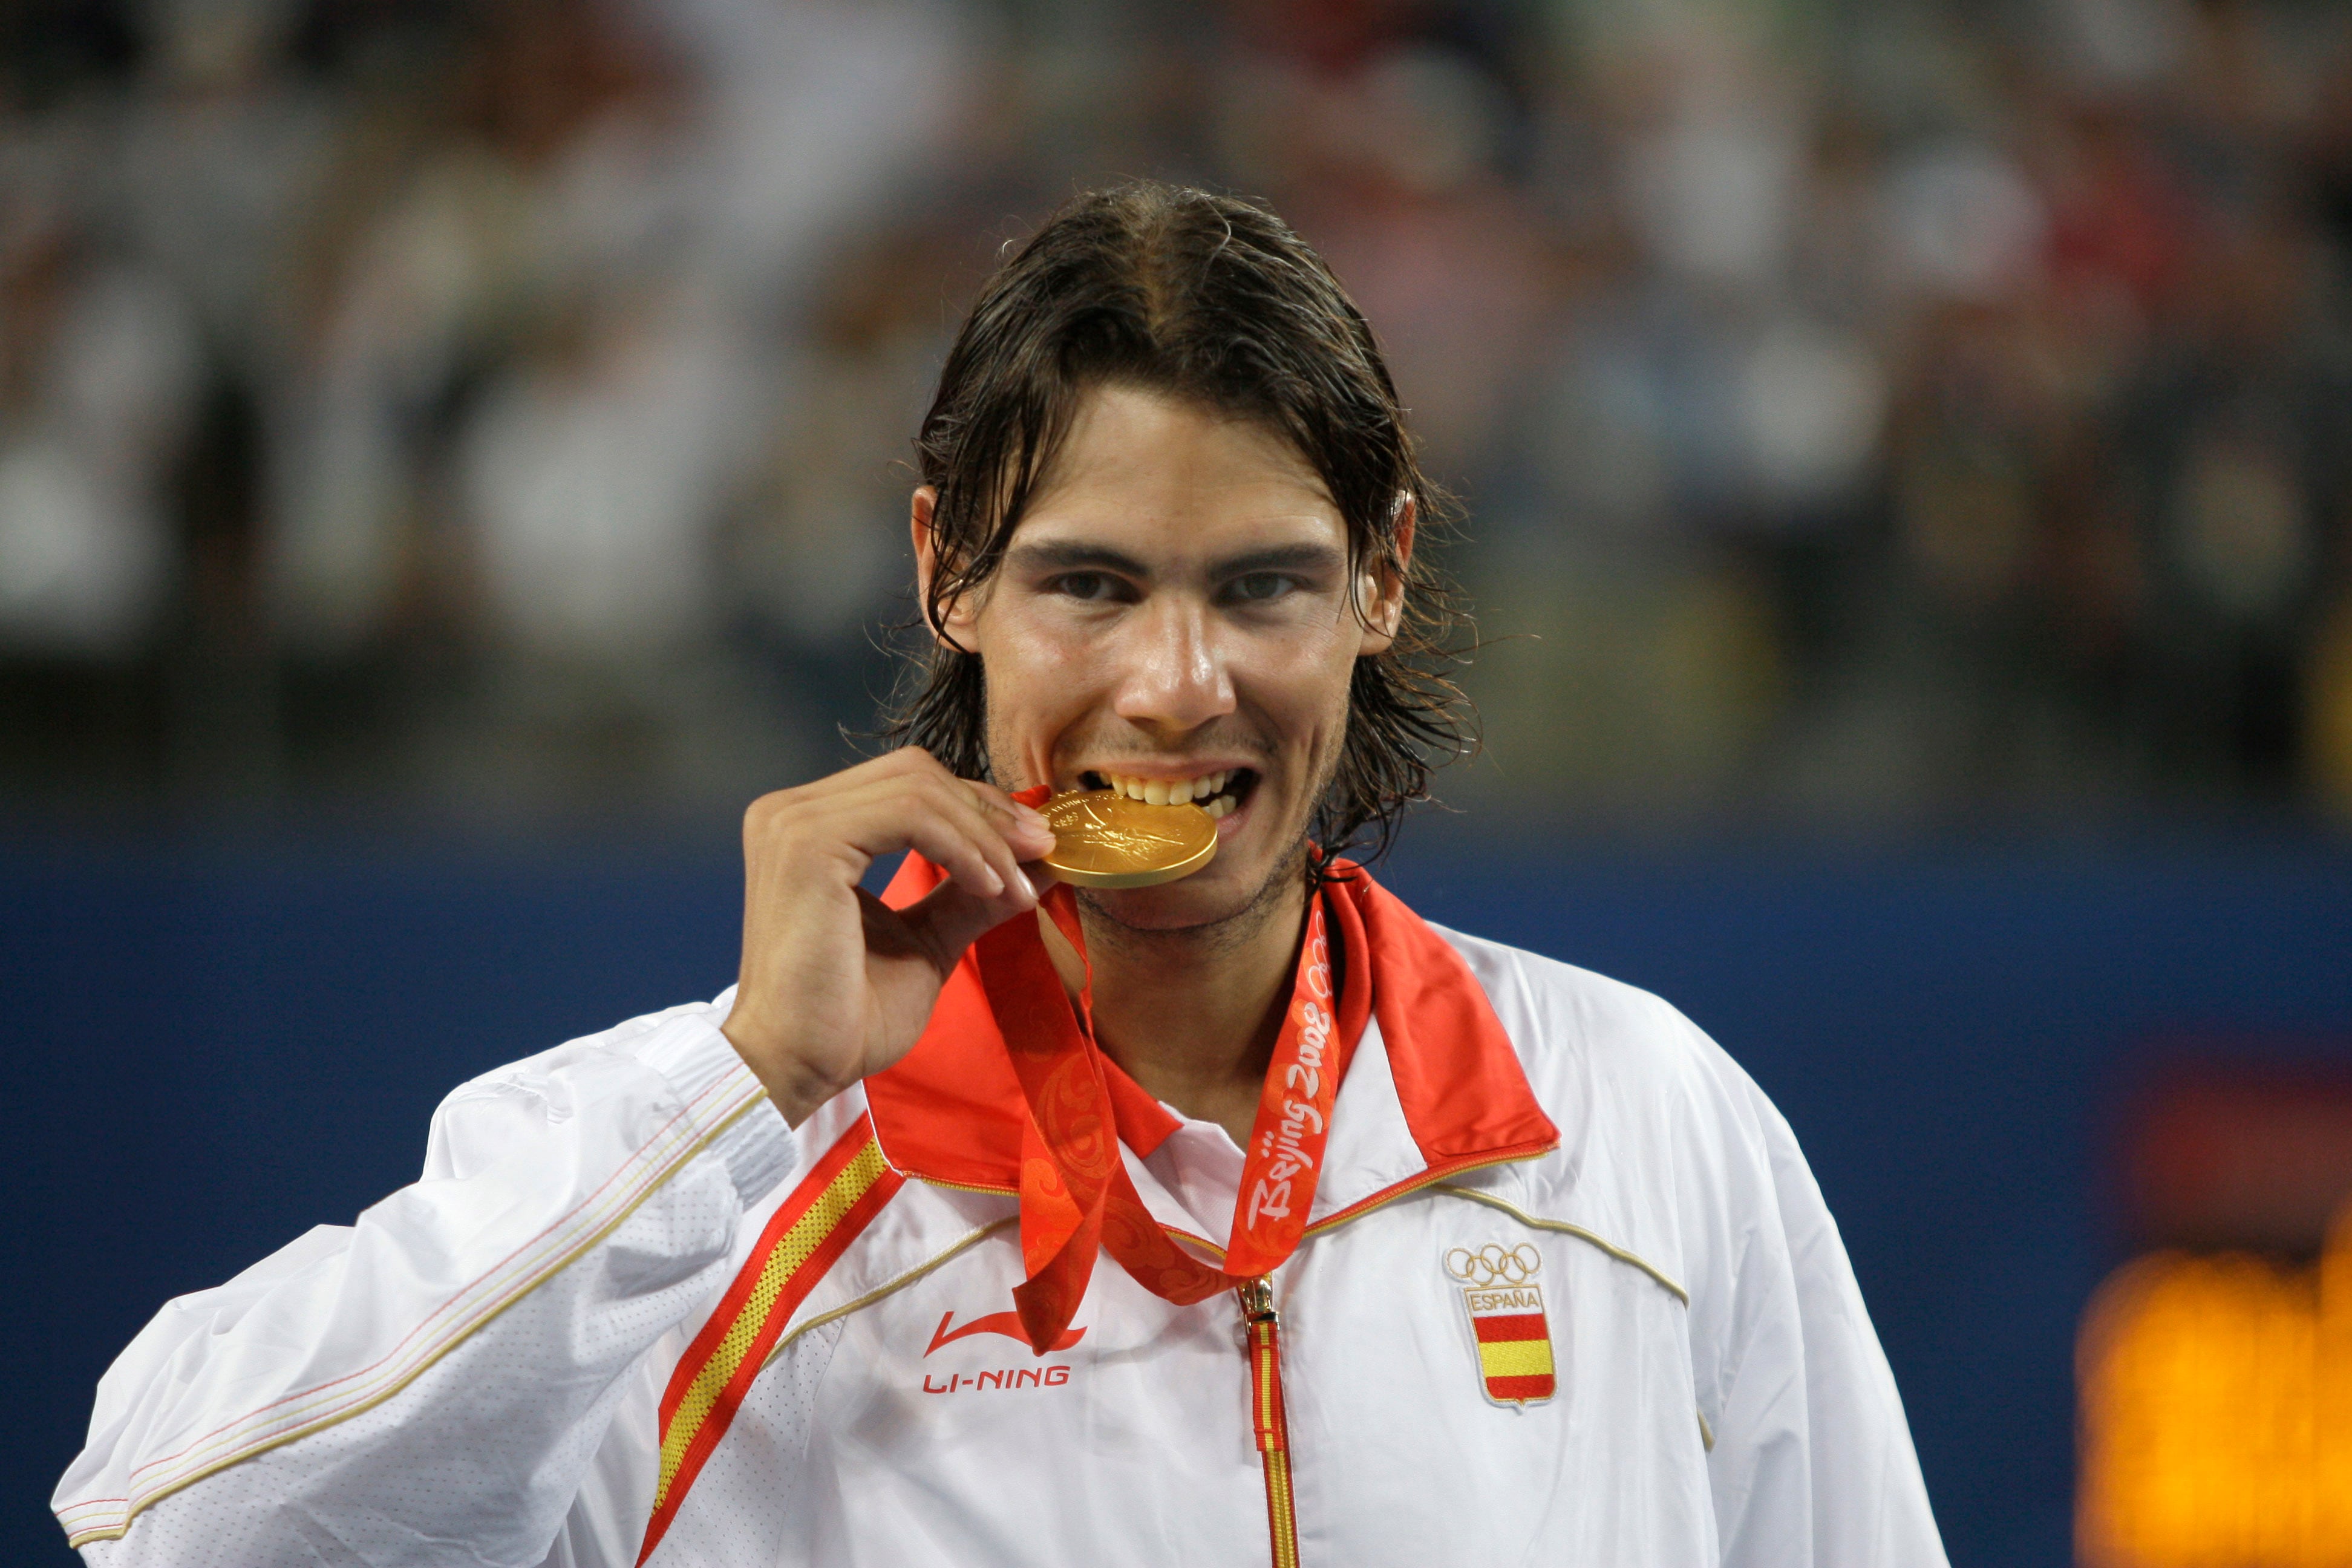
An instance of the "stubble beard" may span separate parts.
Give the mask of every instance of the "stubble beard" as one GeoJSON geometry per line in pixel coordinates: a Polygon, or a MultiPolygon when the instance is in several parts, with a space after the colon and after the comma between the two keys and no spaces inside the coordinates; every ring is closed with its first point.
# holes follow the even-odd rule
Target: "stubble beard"
{"type": "Polygon", "coordinates": [[[1288,894],[1304,884],[1309,838],[1303,827],[1266,877],[1242,905],[1232,912],[1188,926],[1170,927],[1136,924],[1123,919],[1098,894],[1082,888],[1074,889],[1080,910],[1087,917],[1090,941],[1124,954],[1181,954],[1186,962],[1213,961],[1249,947],[1270,923],[1284,915],[1288,894]]]}

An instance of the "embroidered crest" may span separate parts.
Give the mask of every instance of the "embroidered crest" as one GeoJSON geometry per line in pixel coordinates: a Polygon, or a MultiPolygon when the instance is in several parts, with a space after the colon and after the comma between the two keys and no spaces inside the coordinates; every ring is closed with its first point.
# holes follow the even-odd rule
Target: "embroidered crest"
{"type": "Polygon", "coordinates": [[[1443,1255],[1444,1268],[1458,1283],[1475,1342],[1485,1396],[1494,1405],[1517,1407],[1551,1399],[1556,1390],[1555,1367],[1543,1298],[1538,1279],[1542,1262],[1540,1251],[1527,1242],[1509,1247],[1493,1242],[1476,1248],[1455,1247],[1443,1255]]]}

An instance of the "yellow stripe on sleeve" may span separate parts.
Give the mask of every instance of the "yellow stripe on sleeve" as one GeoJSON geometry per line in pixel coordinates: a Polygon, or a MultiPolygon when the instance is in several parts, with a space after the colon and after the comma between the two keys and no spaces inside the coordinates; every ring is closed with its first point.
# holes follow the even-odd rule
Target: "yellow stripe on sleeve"
{"type": "Polygon", "coordinates": [[[793,1278],[887,1169],[877,1142],[869,1140],[777,1242],[767,1258],[752,1290],[720,1341],[694,1376],[663,1434],[655,1509],[658,1510],[665,1500],[696,1435],[751,1350],[768,1317],[793,1278]]]}

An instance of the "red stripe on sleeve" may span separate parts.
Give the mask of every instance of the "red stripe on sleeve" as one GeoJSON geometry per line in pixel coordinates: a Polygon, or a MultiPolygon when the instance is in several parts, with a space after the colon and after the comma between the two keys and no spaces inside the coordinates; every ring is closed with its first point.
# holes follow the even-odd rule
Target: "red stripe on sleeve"
{"type": "Polygon", "coordinates": [[[658,1410],[661,1426],[667,1426],[698,1369],[716,1350],[750,1298],[766,1259],[784,1233],[806,1212],[872,1136],[870,1118],[862,1116],[817,1163],[772,1217],[724,1298],[715,1308],[675,1369],[658,1410]]]}
{"type": "MultiPolygon", "coordinates": [[[[785,1280],[774,1300],[768,1304],[743,1354],[715,1403],[694,1431],[665,1497],[650,1516],[637,1561],[641,1565],[661,1542],[709,1458],[731,1425],[733,1417],[795,1310],[866,1227],[893,1199],[905,1179],[887,1166],[785,1280]]],[[[664,1442],[688,1389],[751,1304],[751,1293],[770,1258],[794,1223],[815,1205],[848,1164],[873,1142],[869,1118],[862,1115],[776,1212],[730,1290],[674,1372],[660,1407],[659,1431],[664,1442]]]]}

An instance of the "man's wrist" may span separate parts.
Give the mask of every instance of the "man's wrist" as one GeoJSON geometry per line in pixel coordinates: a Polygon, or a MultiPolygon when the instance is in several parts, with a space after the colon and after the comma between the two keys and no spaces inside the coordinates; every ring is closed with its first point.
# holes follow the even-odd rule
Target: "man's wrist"
{"type": "Polygon", "coordinates": [[[796,1128],[845,1087],[810,1069],[786,1053],[763,1045],[751,1026],[736,1013],[720,1025],[720,1033],[766,1090],[772,1103],[790,1128],[796,1128]]]}

